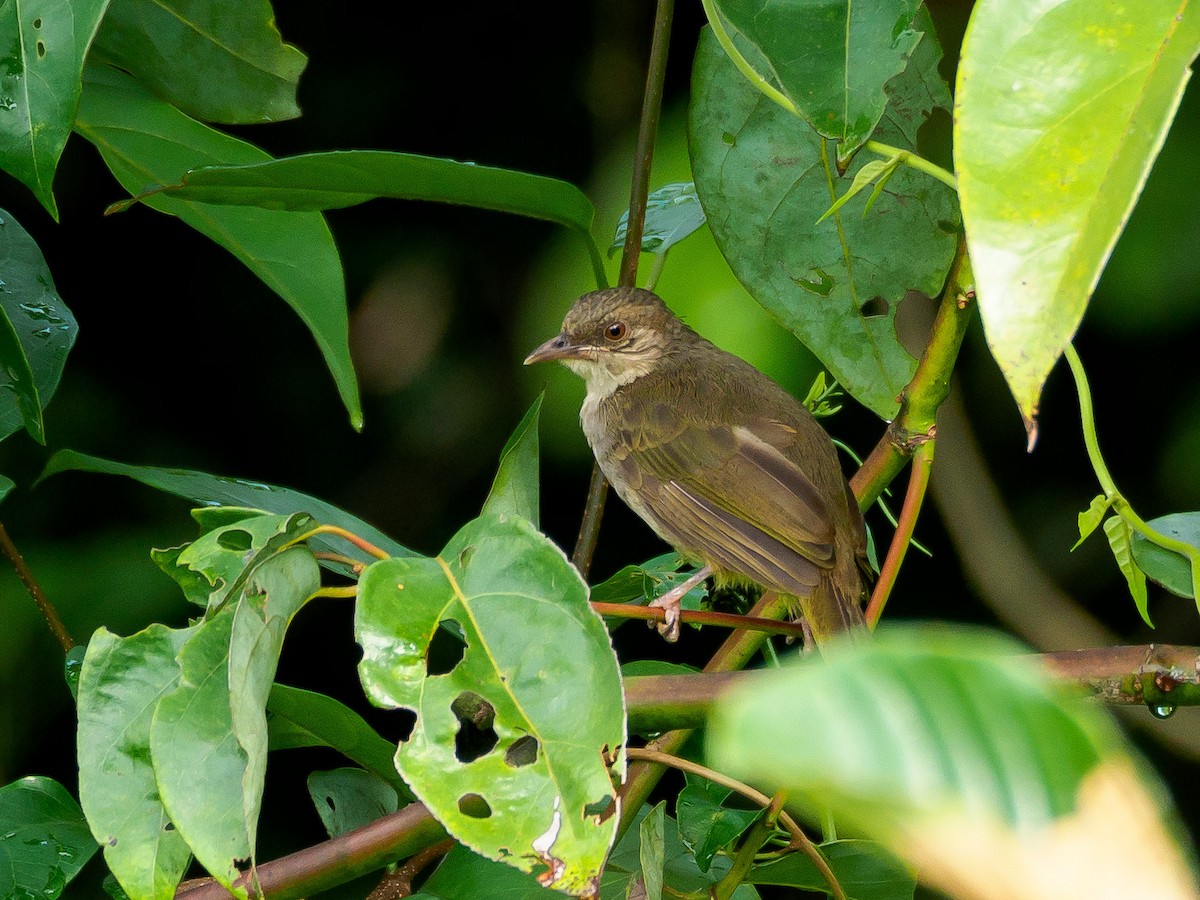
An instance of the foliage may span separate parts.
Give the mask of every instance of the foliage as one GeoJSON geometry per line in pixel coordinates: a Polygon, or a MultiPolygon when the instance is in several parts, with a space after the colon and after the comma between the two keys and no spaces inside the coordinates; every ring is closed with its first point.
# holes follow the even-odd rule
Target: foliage
{"type": "MultiPolygon", "coordinates": [[[[67,678],[77,703],[78,805],[64,785],[36,775],[0,787],[0,895],[60,897],[98,849],[118,891],[135,900],[171,897],[191,870],[236,896],[307,896],[416,854],[408,879],[438,860],[413,897],[757,897],[762,884],[861,898],[913,897],[918,878],[954,896],[1059,897],[1074,889],[1191,898],[1194,865],[1163,784],[1102,709],[1085,705],[997,633],[941,625],[883,628],[871,641],[839,643],[720,695],[706,676],[760,658],[773,669],[783,646],[744,630],[713,657],[708,674],[660,660],[621,661],[611,607],[603,620],[588,600],[643,607],[689,576],[678,553],[656,557],[592,584],[545,533],[537,399],[500,450],[491,489],[440,552],[425,556],[336,505],[287,487],[195,471],[125,463],[62,448],[45,459],[42,480],[69,471],[117,475],[196,503],[197,538],[151,554],[191,607],[188,625],[154,622],[124,637],[103,626],[67,655],[67,678]],[[315,598],[352,599],[361,693],[402,728],[398,741],[334,696],[276,682],[286,635],[315,598]],[[273,752],[318,748],[355,765],[312,768],[305,786],[326,833],[378,842],[332,854],[311,873],[264,867],[264,793],[273,752]],[[639,678],[661,687],[638,720],[689,774],[670,802],[644,803],[658,774],[633,754],[627,697],[639,678]],[[654,730],[655,708],[673,722],[696,704],[704,741],[654,730]],[[1120,822],[1121,851],[1096,855],[1120,822]],[[814,844],[799,824],[820,823],[823,839],[814,844]],[[444,829],[454,848],[427,849],[444,829]]],[[[819,358],[845,394],[890,425],[857,486],[864,506],[874,501],[918,446],[913,479],[868,617],[878,616],[912,531],[937,437],[937,417],[973,307],[1033,442],[1044,381],[1065,354],[1081,401],[1083,439],[1101,492],[1078,518],[1080,543],[1102,524],[1140,616],[1150,624],[1148,580],[1200,602],[1197,512],[1142,519],[1116,486],[1099,448],[1089,386],[1071,339],[1170,127],[1200,43],[1200,15],[1189,2],[1146,1],[1103,18],[1081,1],[978,0],[959,51],[953,101],[934,17],[917,1],[704,0],[709,24],[697,33],[687,130],[694,180],[659,184],[650,195],[639,247],[625,246],[641,214],[627,210],[610,241],[596,234],[594,200],[567,179],[400,151],[336,149],[278,158],[220,127],[295,119],[306,56],[279,34],[269,2],[79,2],[0,10],[8,51],[0,78],[0,164],[58,221],[54,176],[71,132],[90,144],[128,195],[110,214],[143,205],[207,236],[286,302],[315,340],[354,429],[364,422],[350,346],[344,262],[324,212],[385,198],[490,210],[563,226],[598,287],[608,284],[603,252],[652,253],[655,281],[673,247],[706,228],[744,288],[819,358]],[[924,346],[900,340],[901,308],[914,293],[939,299],[942,311],[924,346]],[[954,175],[935,165],[927,128],[954,108],[954,175]]],[[[23,429],[39,444],[55,443],[43,413],[62,379],[78,330],[36,242],[8,212],[0,211],[0,440],[23,429]]],[[[249,354],[195,410],[251,396],[249,354]]],[[[747,608],[746,597],[697,586],[683,601],[688,612],[747,608]]],[[[809,397],[826,420],[834,411],[823,377],[809,397]]]]}

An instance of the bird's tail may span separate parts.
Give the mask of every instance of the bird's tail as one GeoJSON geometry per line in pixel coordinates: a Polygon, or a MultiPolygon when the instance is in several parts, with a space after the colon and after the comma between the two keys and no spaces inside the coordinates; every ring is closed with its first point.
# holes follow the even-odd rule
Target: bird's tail
{"type": "Polygon", "coordinates": [[[841,634],[846,633],[861,635],[866,633],[866,624],[861,605],[863,588],[861,577],[856,568],[852,571],[833,571],[823,574],[816,589],[808,597],[798,597],[800,611],[808,625],[815,642],[819,647],[841,634]]]}

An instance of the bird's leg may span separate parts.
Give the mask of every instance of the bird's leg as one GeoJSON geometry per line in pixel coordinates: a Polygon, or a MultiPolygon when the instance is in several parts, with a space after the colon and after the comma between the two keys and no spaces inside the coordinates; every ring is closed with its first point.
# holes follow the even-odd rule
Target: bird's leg
{"type": "Polygon", "coordinates": [[[668,642],[678,641],[680,618],[680,606],[682,598],[694,587],[713,573],[707,564],[674,588],[649,603],[650,608],[660,608],[664,610],[665,618],[663,622],[651,623],[668,642]]]}

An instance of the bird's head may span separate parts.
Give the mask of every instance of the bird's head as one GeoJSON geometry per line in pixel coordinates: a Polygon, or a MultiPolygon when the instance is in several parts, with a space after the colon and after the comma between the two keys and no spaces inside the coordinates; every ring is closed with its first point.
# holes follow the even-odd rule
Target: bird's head
{"type": "Polygon", "coordinates": [[[587,381],[589,391],[605,395],[643,375],[653,372],[672,356],[672,352],[694,335],[666,306],[658,296],[649,291],[637,288],[611,288],[586,294],[578,299],[567,313],[560,333],[535,349],[525,360],[525,365],[550,360],[560,361],[587,381]]]}

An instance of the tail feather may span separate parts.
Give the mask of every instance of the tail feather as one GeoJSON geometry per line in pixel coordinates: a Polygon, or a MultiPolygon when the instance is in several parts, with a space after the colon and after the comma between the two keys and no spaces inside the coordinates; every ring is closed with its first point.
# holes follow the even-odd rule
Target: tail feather
{"type": "Polygon", "coordinates": [[[832,572],[823,575],[817,587],[810,595],[797,597],[799,610],[809,627],[818,648],[841,633],[866,634],[866,623],[861,607],[862,589],[861,579],[855,571],[852,578],[846,578],[843,572],[843,582],[850,580],[850,584],[839,584],[838,573],[832,572]]]}

